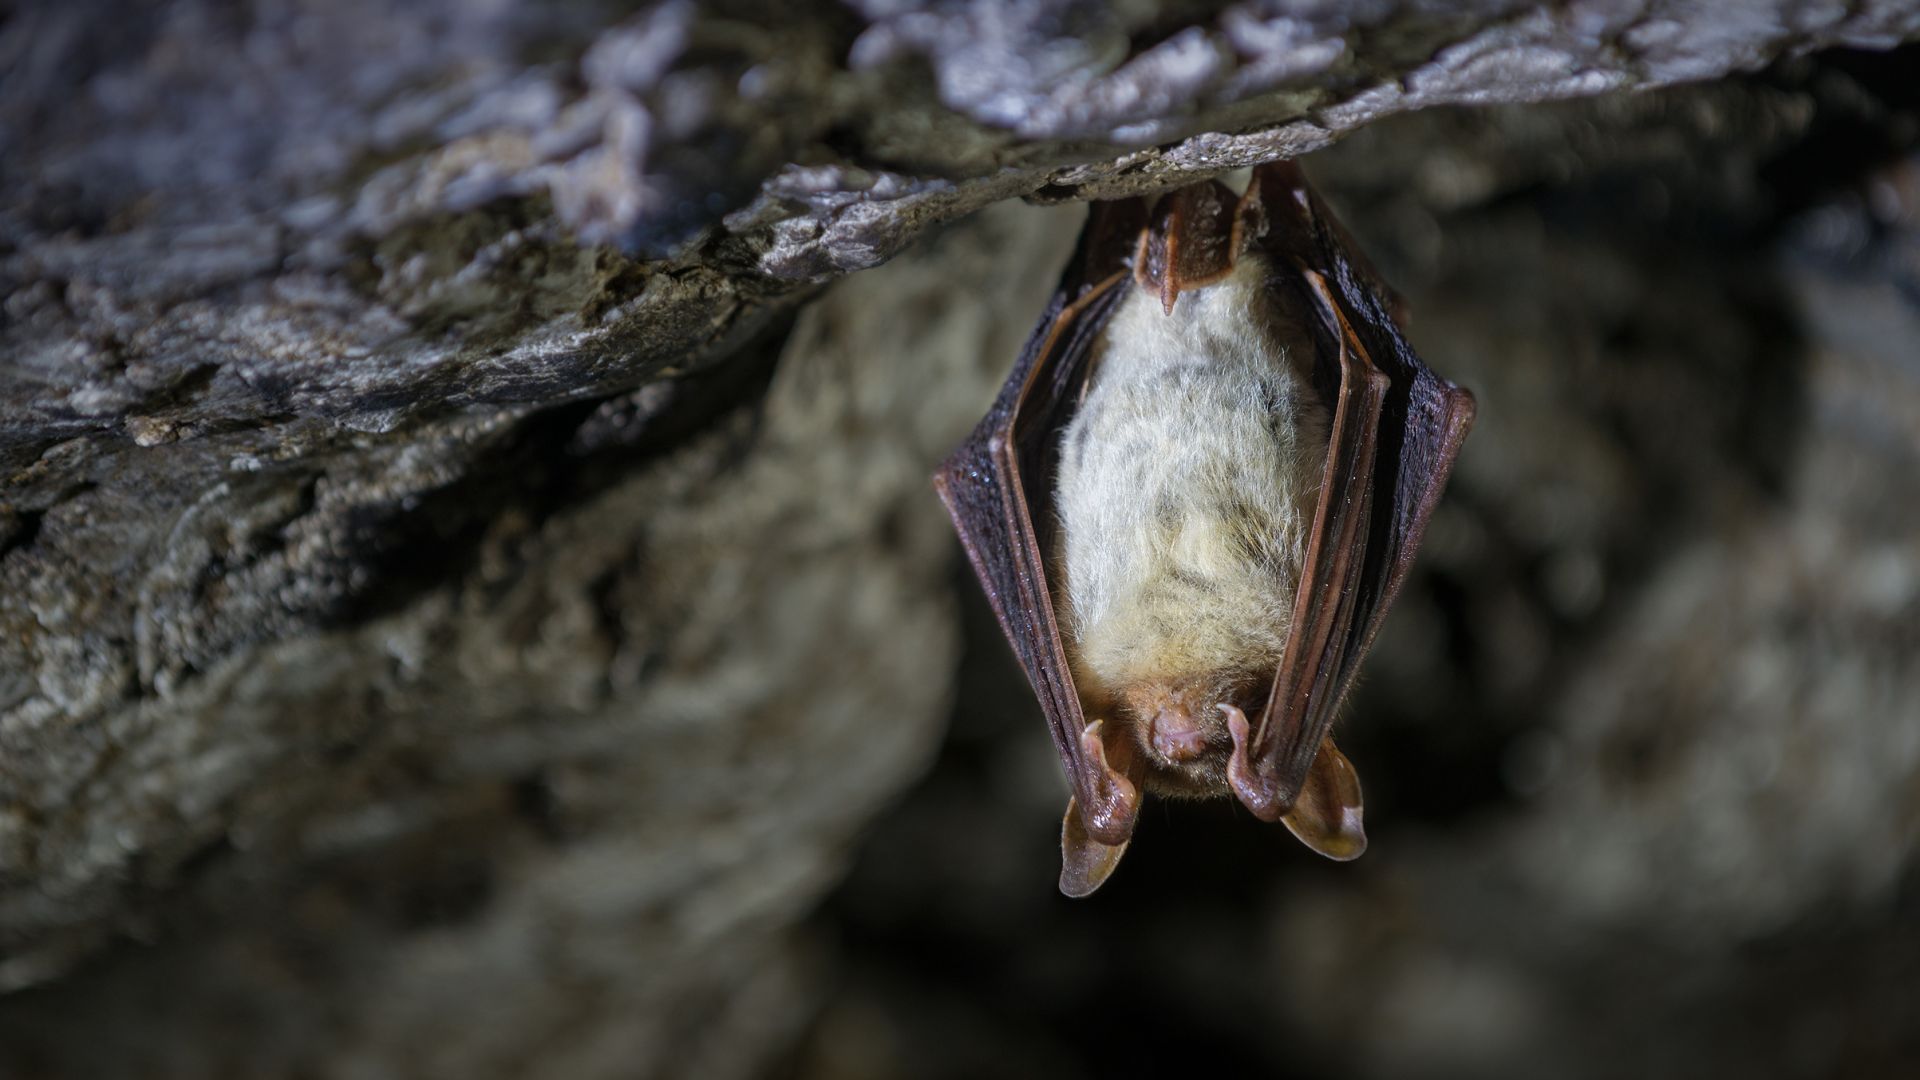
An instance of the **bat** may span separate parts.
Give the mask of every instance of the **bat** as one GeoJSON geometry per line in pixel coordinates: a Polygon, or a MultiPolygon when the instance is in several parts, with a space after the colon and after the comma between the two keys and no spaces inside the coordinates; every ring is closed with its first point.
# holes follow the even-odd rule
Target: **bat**
{"type": "Polygon", "coordinates": [[[1366,848],[1359,776],[1329,735],[1335,716],[1404,578],[1476,411],[1472,394],[1434,373],[1413,351],[1398,326],[1399,303],[1292,162],[1258,166],[1244,194],[1210,180],[1160,196],[1096,203],[1054,296],[987,415],[933,478],[975,571],[1044,712],[1071,791],[1062,829],[1061,892],[1086,897],[1110,877],[1129,843],[1145,792],[1171,797],[1234,796],[1261,821],[1281,821],[1312,850],[1341,861],[1366,848]]]}

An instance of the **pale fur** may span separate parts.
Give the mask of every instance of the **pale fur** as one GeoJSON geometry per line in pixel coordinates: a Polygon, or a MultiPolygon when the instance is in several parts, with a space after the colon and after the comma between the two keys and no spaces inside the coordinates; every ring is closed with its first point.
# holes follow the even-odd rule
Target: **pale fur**
{"type": "Polygon", "coordinates": [[[1225,281],[1181,294],[1171,315],[1144,289],[1134,288],[1106,327],[1086,400],[1063,435],[1057,498],[1066,589],[1062,626],[1071,639],[1077,676],[1105,691],[1272,668],[1281,656],[1325,458],[1328,416],[1305,377],[1312,346],[1264,292],[1268,267],[1249,252],[1225,281]]]}

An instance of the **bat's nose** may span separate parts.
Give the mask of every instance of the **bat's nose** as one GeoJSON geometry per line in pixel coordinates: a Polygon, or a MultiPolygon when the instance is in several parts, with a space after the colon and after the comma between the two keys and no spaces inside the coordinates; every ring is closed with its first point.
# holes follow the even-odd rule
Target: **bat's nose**
{"type": "Polygon", "coordinates": [[[1197,759],[1205,752],[1207,744],[1206,733],[1199,722],[1184,708],[1168,707],[1160,710],[1151,724],[1151,741],[1156,751],[1169,762],[1182,763],[1197,759]]]}

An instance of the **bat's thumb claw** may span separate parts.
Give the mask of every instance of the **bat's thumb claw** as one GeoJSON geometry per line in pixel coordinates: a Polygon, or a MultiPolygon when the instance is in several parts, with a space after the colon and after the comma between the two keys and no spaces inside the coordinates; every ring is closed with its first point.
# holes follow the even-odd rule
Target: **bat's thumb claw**
{"type": "Polygon", "coordinates": [[[1082,898],[1095,892],[1115,870],[1128,845],[1124,842],[1118,845],[1107,845],[1091,837],[1085,829],[1077,801],[1070,799],[1063,822],[1061,842],[1063,863],[1059,881],[1060,892],[1071,898],[1082,898]]]}
{"type": "Polygon", "coordinates": [[[1092,790],[1085,792],[1087,799],[1083,814],[1077,815],[1086,834],[1104,845],[1124,847],[1135,826],[1141,801],[1139,786],[1109,761],[1103,737],[1103,721],[1095,721],[1083,730],[1082,744],[1091,767],[1092,790]]]}
{"type": "Polygon", "coordinates": [[[1269,822],[1280,821],[1290,807],[1290,801],[1281,790],[1277,779],[1254,764],[1259,758],[1253,745],[1249,722],[1244,712],[1236,706],[1223,704],[1218,707],[1226,715],[1233,746],[1227,769],[1229,785],[1241,803],[1258,819],[1269,822]]]}
{"type": "Polygon", "coordinates": [[[1294,806],[1282,819],[1297,838],[1319,854],[1338,861],[1346,861],[1356,858],[1365,851],[1367,844],[1363,823],[1363,802],[1358,775],[1349,761],[1328,738],[1323,742],[1294,806]]]}
{"type": "Polygon", "coordinates": [[[1223,703],[1216,707],[1224,714],[1238,756],[1246,756],[1241,751],[1251,752],[1249,745],[1251,737],[1249,721],[1244,711],[1237,706],[1223,703]]]}

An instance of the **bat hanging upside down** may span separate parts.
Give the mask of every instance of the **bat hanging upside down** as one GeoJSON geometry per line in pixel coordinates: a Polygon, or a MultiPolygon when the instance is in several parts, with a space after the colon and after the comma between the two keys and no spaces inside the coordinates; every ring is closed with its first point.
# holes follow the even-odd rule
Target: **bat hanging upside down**
{"type": "Polygon", "coordinates": [[[1211,180],[1160,197],[1096,203],[1054,299],[989,413],[935,478],[974,567],[1038,697],[1073,790],[1062,829],[1062,892],[1084,897],[1111,875],[1132,835],[1144,790],[1172,796],[1234,795],[1261,820],[1283,822],[1308,846],[1332,859],[1353,859],[1366,848],[1358,775],[1328,734],[1337,710],[1402,581],[1474,414],[1473,396],[1432,372],[1413,352],[1394,321],[1394,299],[1290,162],[1260,166],[1243,196],[1211,180]]]}

